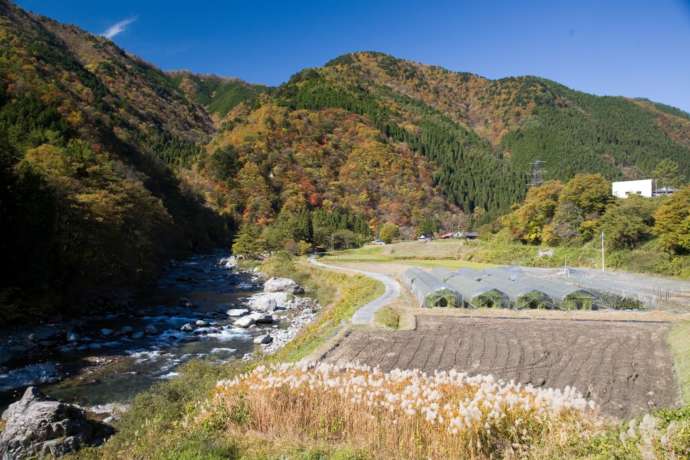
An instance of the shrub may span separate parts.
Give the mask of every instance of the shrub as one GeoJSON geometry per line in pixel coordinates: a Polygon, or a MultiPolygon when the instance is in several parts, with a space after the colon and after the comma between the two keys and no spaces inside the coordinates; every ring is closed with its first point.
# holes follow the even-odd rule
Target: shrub
{"type": "Polygon", "coordinates": [[[259,227],[251,224],[244,224],[238,233],[233,243],[232,250],[235,255],[240,255],[249,258],[256,259],[265,252],[267,248],[265,240],[261,236],[261,231],[259,227]]]}
{"type": "Polygon", "coordinates": [[[621,200],[610,206],[602,218],[600,228],[605,233],[607,246],[611,249],[632,249],[652,236],[652,228],[654,224],[654,217],[655,203],[650,199],[637,196],[632,196],[626,199],[621,200]]]}
{"type": "Polygon", "coordinates": [[[387,244],[393,243],[391,242],[400,236],[400,230],[398,226],[389,222],[382,225],[379,234],[380,239],[387,244]]]}

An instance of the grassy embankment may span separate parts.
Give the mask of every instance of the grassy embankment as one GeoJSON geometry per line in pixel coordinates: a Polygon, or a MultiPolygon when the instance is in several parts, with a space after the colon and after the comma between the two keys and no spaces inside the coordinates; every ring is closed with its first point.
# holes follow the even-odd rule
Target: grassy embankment
{"type": "Polygon", "coordinates": [[[674,324],[668,338],[669,345],[673,354],[676,376],[680,389],[683,403],[690,407],[690,321],[683,321],[674,324]]]}
{"type": "MultiPolygon", "coordinates": [[[[384,246],[366,246],[361,248],[336,252],[326,257],[326,260],[341,262],[399,263],[433,267],[438,266],[450,268],[482,268],[494,264],[542,267],[561,267],[565,265],[578,267],[601,268],[601,254],[598,245],[591,242],[580,247],[565,247],[543,248],[504,241],[497,238],[488,240],[465,241],[451,240],[437,240],[429,242],[402,242],[384,246]],[[539,256],[540,249],[553,251],[553,255],[539,256]]],[[[658,274],[686,278],[690,278],[690,256],[670,256],[657,247],[653,241],[635,250],[606,251],[606,264],[608,268],[626,271],[658,274]]]]}
{"type": "Polygon", "coordinates": [[[219,426],[189,424],[207,404],[217,382],[248,372],[260,365],[284,362],[295,362],[308,355],[337,332],[342,322],[348,320],[357,308],[381,294],[384,287],[379,283],[363,276],[353,276],[315,268],[302,259],[296,261],[283,257],[268,261],[262,268],[270,275],[289,276],[302,284],[309,295],[317,298],[324,307],[314,322],[308,326],[292,341],[274,355],[262,357],[250,362],[238,362],[219,366],[200,361],[191,362],[182,368],[179,377],[161,383],[136,397],[130,410],[117,425],[118,433],[101,448],[83,450],[74,456],[80,459],[104,458],[109,459],[180,459],[275,458],[286,455],[292,458],[321,458],[325,455],[340,455],[341,459],[357,457],[348,449],[313,443],[309,445],[288,445],[258,436],[244,436],[239,438],[228,433],[219,426]]]}

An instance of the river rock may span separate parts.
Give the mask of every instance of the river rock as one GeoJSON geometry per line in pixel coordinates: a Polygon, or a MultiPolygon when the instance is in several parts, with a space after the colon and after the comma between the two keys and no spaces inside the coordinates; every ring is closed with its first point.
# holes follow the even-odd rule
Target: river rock
{"type": "Polygon", "coordinates": [[[284,292],[293,294],[297,294],[303,292],[302,288],[293,280],[288,278],[270,278],[265,282],[264,287],[264,292],[284,292]]]}
{"type": "Polygon", "coordinates": [[[237,258],[234,256],[230,256],[226,258],[221,258],[219,262],[220,265],[223,266],[228,269],[234,269],[237,265],[237,258]]]}
{"type": "Polygon", "coordinates": [[[1,416],[6,426],[0,434],[0,459],[21,459],[48,456],[61,456],[85,446],[98,445],[115,432],[111,427],[105,424],[87,419],[83,410],[75,406],[49,399],[34,387],[28,387],[21,400],[9,406],[1,416]]]}
{"type": "Polygon", "coordinates": [[[233,322],[233,327],[247,328],[252,325],[256,322],[256,320],[252,315],[248,315],[238,319],[233,322]]]}
{"type": "Polygon", "coordinates": [[[134,330],[132,326],[124,326],[118,331],[118,335],[128,335],[132,334],[134,330]]]}
{"type": "Polygon", "coordinates": [[[253,343],[256,344],[269,344],[273,341],[273,337],[268,334],[264,334],[266,335],[261,335],[254,338],[253,343]]]}
{"type": "Polygon", "coordinates": [[[231,317],[232,318],[238,318],[245,315],[249,314],[249,310],[247,309],[230,309],[226,311],[227,316],[231,317]]]}
{"type": "Polygon", "coordinates": [[[66,338],[68,342],[70,342],[74,343],[78,341],[79,341],[79,336],[76,332],[72,331],[69,331],[66,338]]]}
{"type": "Polygon", "coordinates": [[[194,330],[194,326],[190,323],[186,323],[179,329],[183,332],[191,332],[194,330]]]}
{"type": "Polygon", "coordinates": [[[256,312],[246,316],[253,319],[254,319],[254,323],[257,324],[271,324],[275,321],[274,317],[270,314],[256,312]]]}
{"type": "Polygon", "coordinates": [[[195,323],[196,326],[201,327],[206,327],[210,324],[207,321],[203,320],[197,320],[195,323]]]}
{"type": "Polygon", "coordinates": [[[270,312],[281,306],[286,306],[288,302],[288,293],[284,292],[266,292],[253,295],[248,300],[248,306],[253,310],[264,312],[270,312]]]}

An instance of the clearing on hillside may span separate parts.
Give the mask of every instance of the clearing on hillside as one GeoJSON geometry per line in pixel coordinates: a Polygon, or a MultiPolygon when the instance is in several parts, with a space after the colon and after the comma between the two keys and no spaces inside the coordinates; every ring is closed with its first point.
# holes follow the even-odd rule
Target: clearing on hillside
{"type": "Polygon", "coordinates": [[[679,396],[673,373],[672,357],[665,341],[670,325],[666,323],[607,321],[480,318],[419,315],[415,331],[389,331],[355,330],[349,333],[322,358],[327,362],[352,361],[379,367],[384,371],[417,368],[429,373],[437,369],[454,369],[472,374],[493,374],[499,378],[537,386],[560,388],[573,385],[587,398],[594,399],[606,414],[622,417],[640,414],[656,407],[668,407],[677,404],[679,396]]]}

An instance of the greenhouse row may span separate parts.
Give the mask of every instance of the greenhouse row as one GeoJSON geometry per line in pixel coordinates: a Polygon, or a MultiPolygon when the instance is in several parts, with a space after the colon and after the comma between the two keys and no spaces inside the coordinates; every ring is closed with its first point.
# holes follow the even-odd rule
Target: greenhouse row
{"type": "Polygon", "coordinates": [[[571,278],[568,274],[561,276],[551,276],[549,272],[511,267],[497,267],[480,270],[464,268],[457,270],[434,268],[430,272],[417,268],[411,268],[404,272],[403,281],[414,295],[419,306],[424,308],[443,307],[581,310],[612,309],[644,309],[645,300],[634,296],[626,296],[625,292],[613,283],[606,285],[596,278],[577,276],[571,278]]]}

